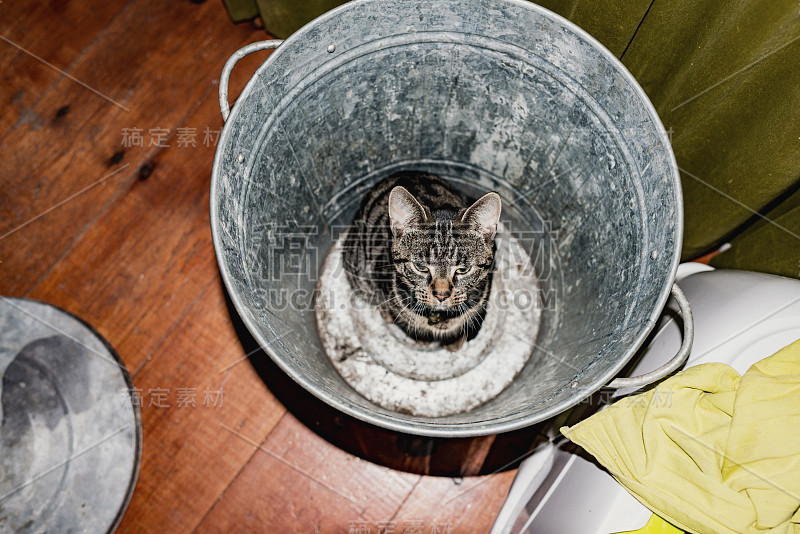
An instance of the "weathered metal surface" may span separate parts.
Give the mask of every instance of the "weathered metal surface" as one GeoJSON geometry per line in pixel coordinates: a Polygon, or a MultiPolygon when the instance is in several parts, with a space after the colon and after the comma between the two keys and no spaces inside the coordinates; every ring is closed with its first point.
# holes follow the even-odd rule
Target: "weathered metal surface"
{"type": "Polygon", "coordinates": [[[138,405],[132,402],[132,384],[123,364],[97,333],[71,315],[47,304],[29,300],[0,298],[0,415],[0,532],[65,532],[98,533],[113,532],[122,517],[132,493],[138,471],[141,447],[141,419],[138,405]]]}
{"type": "Polygon", "coordinates": [[[664,128],[640,87],[619,62],[590,36],[565,20],[531,3],[509,0],[451,2],[443,0],[409,1],[359,0],[327,13],[286,40],[256,72],[234,107],[219,142],[212,176],[211,223],[221,272],[235,306],[254,336],[289,375],[331,405],[372,423],[410,433],[445,436],[490,434],[521,427],[553,416],[580,401],[615,376],[643,342],[668,298],[679,256],[682,230],[682,201],[677,169],[664,128]],[[344,383],[326,358],[316,333],[313,294],[319,268],[340,226],[348,223],[364,193],[376,182],[402,168],[425,170],[453,181],[470,197],[494,189],[504,198],[503,223],[529,245],[541,283],[543,308],[536,349],[512,385],[496,398],[467,413],[437,418],[421,418],[396,413],[370,403],[344,383]]]}

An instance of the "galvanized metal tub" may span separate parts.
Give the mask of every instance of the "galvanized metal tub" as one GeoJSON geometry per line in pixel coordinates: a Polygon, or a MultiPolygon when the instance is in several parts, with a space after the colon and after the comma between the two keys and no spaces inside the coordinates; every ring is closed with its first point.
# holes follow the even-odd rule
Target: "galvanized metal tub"
{"type": "Polygon", "coordinates": [[[681,353],[649,377],[613,382],[613,386],[637,386],[679,368],[691,345],[691,313],[673,282],[681,248],[682,202],[678,170],[663,126],[640,86],[612,54],[575,25],[534,4],[515,0],[413,1],[357,0],[323,15],[286,40],[252,44],[233,55],[224,68],[220,83],[221,110],[227,121],[216,152],[211,185],[211,226],[222,277],[236,308],[253,336],[288,375],[325,402],[364,421],[411,434],[455,437],[498,433],[536,423],[566,410],[611,381],[629,361],[653,327],[672,290],[681,303],[686,333],[681,353]],[[428,419],[392,412],[370,403],[344,383],[323,353],[316,330],[313,298],[316,276],[337,230],[350,221],[364,193],[381,178],[410,167],[442,175],[472,197],[493,189],[504,199],[503,224],[529,238],[540,278],[544,308],[536,346],[526,366],[503,394],[468,413],[428,419]],[[228,116],[227,78],[236,61],[248,52],[280,45],[255,73],[228,116]]]}

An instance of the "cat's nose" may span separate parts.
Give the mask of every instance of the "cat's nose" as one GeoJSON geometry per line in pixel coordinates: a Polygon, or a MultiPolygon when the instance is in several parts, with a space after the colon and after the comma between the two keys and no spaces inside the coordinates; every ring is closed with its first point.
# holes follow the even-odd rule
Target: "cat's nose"
{"type": "Polygon", "coordinates": [[[451,293],[452,292],[448,290],[444,291],[435,290],[435,288],[432,292],[435,297],[440,301],[443,301],[450,297],[451,293]]]}
{"type": "Polygon", "coordinates": [[[451,294],[451,286],[450,282],[446,279],[442,278],[436,278],[433,283],[431,289],[433,296],[441,302],[447,299],[451,294]]]}

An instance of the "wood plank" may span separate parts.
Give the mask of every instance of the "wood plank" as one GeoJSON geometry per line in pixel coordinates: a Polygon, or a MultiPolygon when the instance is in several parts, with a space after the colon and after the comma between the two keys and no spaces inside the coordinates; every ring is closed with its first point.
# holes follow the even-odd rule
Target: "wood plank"
{"type": "MultiPolygon", "coordinates": [[[[178,128],[197,133],[194,146],[181,145],[177,135],[165,139],[170,148],[160,149],[143,164],[132,183],[76,241],[43,281],[30,292],[30,297],[46,299],[88,320],[113,343],[132,372],[141,368],[199,293],[218,273],[211,238],[208,206],[209,184],[217,135],[222,126],[215,92],[209,91],[201,104],[178,128]],[[206,142],[206,130],[212,135],[206,142]]],[[[245,84],[258,58],[253,58],[234,72],[232,87],[237,90],[245,84]]]]}
{"type": "Polygon", "coordinates": [[[456,533],[461,532],[489,532],[502,505],[515,475],[515,471],[505,471],[497,474],[459,479],[424,476],[392,520],[396,531],[401,532],[405,529],[422,528],[424,532],[456,533]]]}
{"type": "Polygon", "coordinates": [[[231,26],[223,7],[214,3],[162,2],[155,0],[135,0],[108,28],[75,63],[70,72],[78,79],[104,93],[129,110],[125,110],[66,78],[59,79],[33,108],[36,115],[52,118],[35,130],[31,125],[11,130],[0,147],[0,173],[4,178],[5,195],[0,199],[0,211],[3,215],[0,237],[128,164],[123,173],[108,179],[0,241],[0,258],[14,276],[4,277],[0,291],[12,295],[24,295],[63,253],[112,198],[132,185],[138,170],[156,151],[148,135],[145,147],[121,147],[124,129],[140,128],[146,134],[153,128],[173,129],[204,96],[216,91],[216,76],[228,55],[247,41],[264,37],[248,28],[231,26]],[[64,117],[54,118],[66,104],[70,111],[64,117]],[[53,232],[54,224],[58,220],[71,222],[53,232]],[[31,251],[30,242],[40,245],[31,251]]]}
{"type": "Polygon", "coordinates": [[[461,472],[463,476],[473,476],[478,475],[481,471],[483,466],[496,439],[497,435],[491,435],[475,438],[471,443],[461,467],[461,472]]]}
{"type": "Polygon", "coordinates": [[[196,146],[178,146],[175,137],[165,140],[171,147],[158,150],[143,166],[134,180],[79,238],[43,281],[31,291],[30,297],[48,300],[88,320],[113,343],[132,373],[141,368],[200,293],[218,274],[210,233],[208,209],[209,185],[214,149],[213,143],[202,143],[204,127],[215,125],[220,114],[213,95],[208,93],[203,103],[180,127],[197,132],[196,146]]]}
{"type": "Polygon", "coordinates": [[[349,521],[358,516],[358,504],[354,503],[349,496],[337,494],[322,482],[303,475],[295,468],[258,449],[248,467],[225,493],[220,501],[197,528],[197,533],[264,532],[323,532],[327,533],[348,532],[349,521]]]}
{"type": "Polygon", "coordinates": [[[223,428],[228,427],[261,443],[283,414],[284,408],[265,387],[251,366],[245,362],[220,372],[226,362],[234,361],[244,354],[230,319],[221,284],[217,281],[208,288],[153,360],[133,379],[143,398],[142,406],[144,442],[140,476],[131,502],[118,532],[186,532],[196,526],[254,452],[252,445],[223,428]],[[195,406],[181,405],[181,393],[188,400],[190,389],[195,393],[195,406]]]}
{"type": "Polygon", "coordinates": [[[285,532],[319,528],[324,532],[347,532],[352,525],[364,522],[374,524],[389,521],[417,483],[419,476],[382,467],[353,456],[332,445],[298,421],[291,413],[287,413],[271,434],[258,448],[258,452],[200,525],[199,532],[225,532],[244,525],[268,527],[268,531],[285,532]],[[286,488],[308,488],[307,492],[286,488]]]}
{"type": "Polygon", "coordinates": [[[0,140],[12,127],[30,124],[33,128],[51,118],[37,115],[32,109],[34,105],[49,87],[62,76],[54,67],[68,72],[72,63],[125,7],[128,2],[110,2],[102,0],[39,2],[0,2],[0,87],[0,140]],[[50,63],[53,67],[48,66],[44,62],[50,63]]]}
{"type": "Polygon", "coordinates": [[[266,441],[264,447],[294,465],[302,466],[303,470],[315,477],[328,481],[333,488],[352,497],[360,505],[360,515],[363,519],[378,521],[389,519],[419,480],[419,475],[407,473],[378,465],[346,453],[328,442],[322,437],[305,426],[290,413],[285,416],[266,441]]]}

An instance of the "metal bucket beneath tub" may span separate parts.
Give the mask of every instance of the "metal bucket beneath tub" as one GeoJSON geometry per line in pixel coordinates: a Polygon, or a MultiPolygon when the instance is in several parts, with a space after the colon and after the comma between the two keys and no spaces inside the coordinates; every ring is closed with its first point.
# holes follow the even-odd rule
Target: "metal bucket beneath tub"
{"type": "MultiPolygon", "coordinates": [[[[511,0],[417,1],[355,0],[321,16],[284,41],[257,42],[235,53],[225,66],[220,82],[221,108],[227,121],[216,152],[211,184],[211,225],[221,274],[235,306],[251,333],[283,370],[313,394],[338,409],[370,423],[412,434],[453,437],[493,434],[533,424],[563,412],[609,382],[633,356],[655,324],[671,291],[685,304],[673,282],[681,248],[682,199],[677,167],[663,126],[640,86],[612,54],[575,25],[532,3],[511,0]],[[503,225],[529,245],[539,283],[542,308],[535,348],[514,381],[496,397],[467,412],[439,417],[419,417],[374,405],[346,384],[327,358],[317,333],[313,296],[322,264],[336,237],[349,224],[364,194],[377,182],[403,168],[436,173],[473,198],[494,190],[503,198],[503,225]],[[236,61],[251,51],[279,46],[255,73],[228,116],[227,79],[236,61]]],[[[683,306],[686,340],[680,353],[656,374],[667,374],[681,364],[691,344],[691,313],[683,306]]],[[[642,385],[644,379],[613,384],[642,385]]]]}

